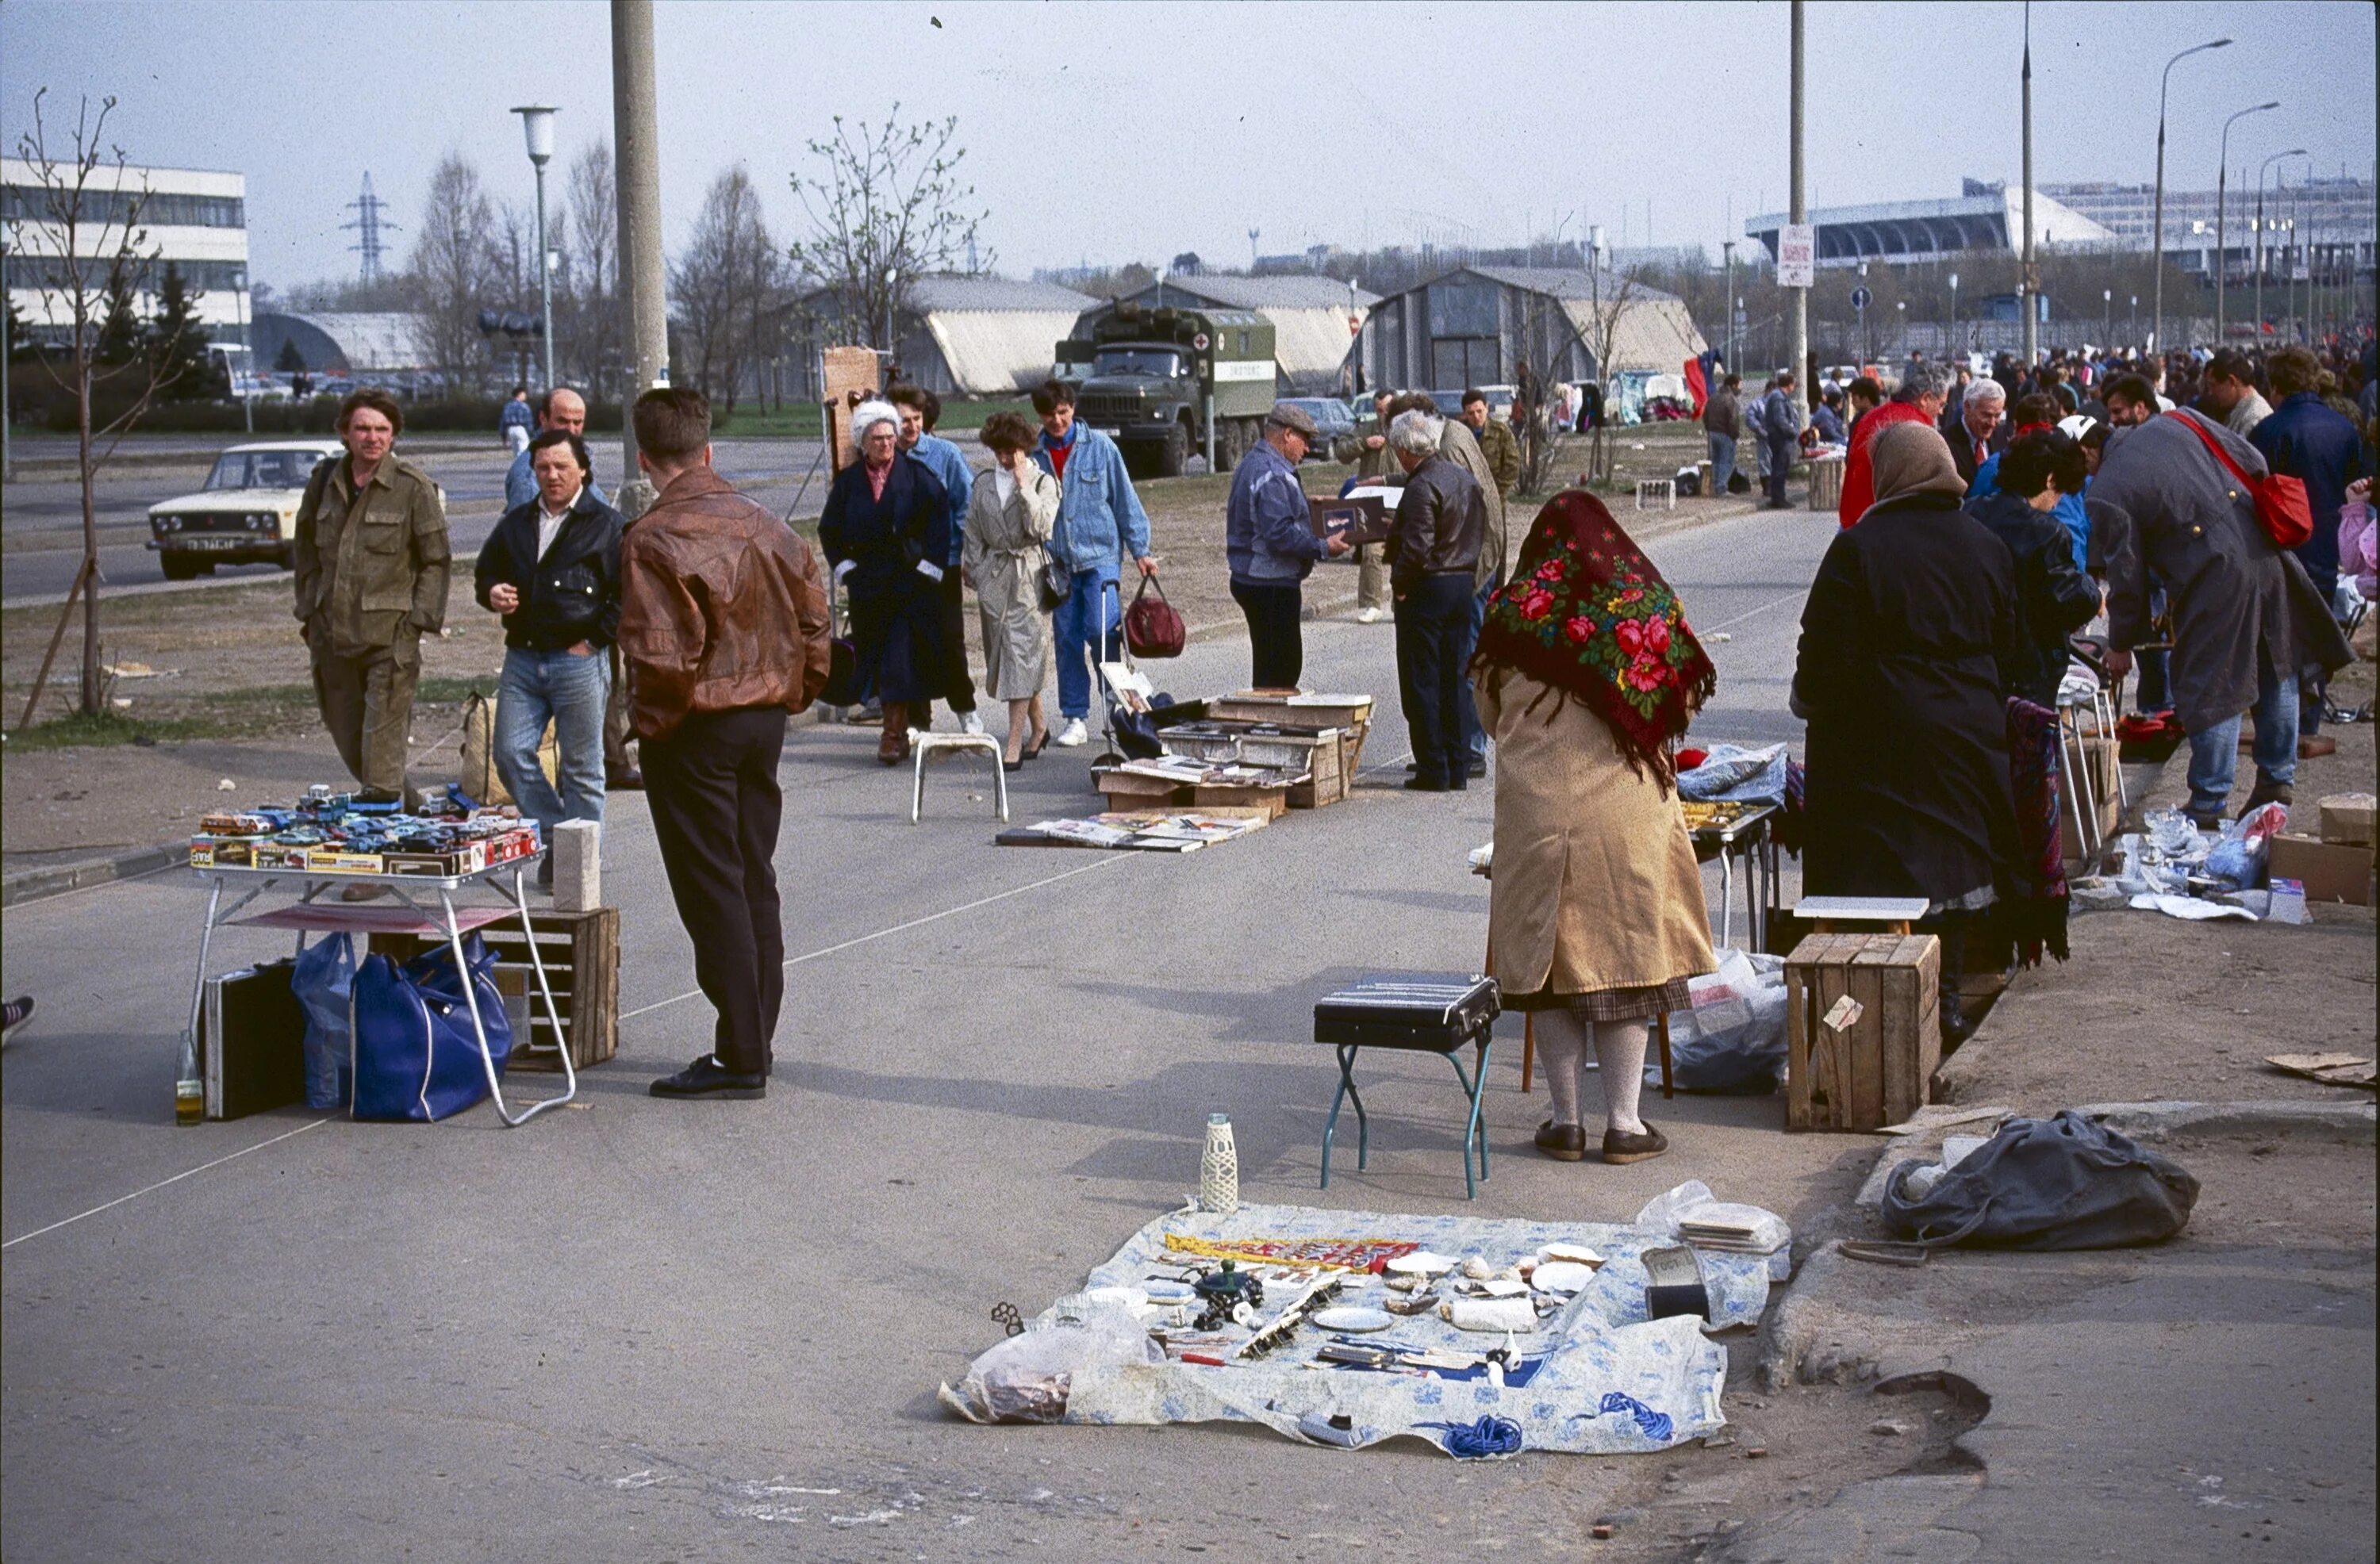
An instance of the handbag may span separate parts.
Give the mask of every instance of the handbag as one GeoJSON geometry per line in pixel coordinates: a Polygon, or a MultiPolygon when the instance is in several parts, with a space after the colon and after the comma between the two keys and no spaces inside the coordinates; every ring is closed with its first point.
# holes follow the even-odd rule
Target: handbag
{"type": "Polygon", "coordinates": [[[1135,658],[1161,659],[1180,656],[1186,641],[1186,625],[1178,612],[1172,607],[1154,576],[1144,575],[1135,598],[1123,617],[1127,647],[1135,658]],[[1153,588],[1157,596],[1152,600],[1148,595],[1153,588]]]}
{"type": "Polygon", "coordinates": [[[1068,564],[1052,554],[1045,554],[1045,559],[1036,576],[1040,609],[1046,612],[1053,612],[1072,597],[1073,589],[1073,574],[1068,564]]]}
{"type": "MultiPolygon", "coordinates": [[[[2251,493],[2259,525],[2278,550],[2293,550],[2312,540],[2313,527],[2310,501],[2302,479],[2272,472],[2261,479],[2252,476],[2231,458],[2213,434],[2191,418],[2180,418],[2224,468],[2251,493]]],[[[2181,417],[2178,411],[2166,416],[2181,417]]]]}
{"type": "Polygon", "coordinates": [[[824,705],[840,708],[859,705],[861,695],[855,642],[848,633],[847,614],[843,613],[839,577],[830,576],[829,626],[832,632],[840,621],[844,632],[831,634],[829,673],[816,698],[824,705]]]}
{"type": "MultiPolygon", "coordinates": [[[[402,966],[384,954],[369,955],[358,967],[351,986],[350,1014],[352,1095],[351,1117],[363,1121],[433,1122],[467,1110],[489,1096],[490,1083],[452,947],[442,943],[402,966]]],[[[501,1079],[512,1046],[510,1021],[492,976],[495,959],[476,932],[464,940],[468,978],[497,1078],[501,1079]]]]}

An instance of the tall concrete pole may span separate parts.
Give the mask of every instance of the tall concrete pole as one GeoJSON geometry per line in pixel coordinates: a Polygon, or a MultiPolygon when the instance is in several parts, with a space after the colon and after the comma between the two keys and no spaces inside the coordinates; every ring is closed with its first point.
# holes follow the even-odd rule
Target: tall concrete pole
{"type": "MultiPolygon", "coordinates": [[[[1803,0],[1792,0],[1791,13],[1791,122],[1790,221],[1796,226],[1807,223],[1804,173],[1804,15],[1803,0]]],[[[1795,288],[1791,291],[1789,350],[1789,365],[1796,378],[1797,394],[1807,407],[1810,393],[1805,363],[1808,354],[1808,288],[1795,288]]]]}
{"type": "MultiPolygon", "coordinates": [[[[629,404],[645,390],[668,383],[668,347],[664,268],[661,231],[652,0],[611,0],[619,229],[619,284],[627,309],[628,334],[635,359],[635,378],[623,399],[629,404]]],[[[653,491],[638,473],[633,419],[624,417],[623,450],[625,466],[621,507],[632,518],[650,503],[653,491]]]]}
{"type": "Polygon", "coordinates": [[[2032,374],[2038,358],[2038,273],[2035,259],[2035,233],[2032,151],[2032,73],[2029,39],[2030,6],[2026,6],[2022,75],[2022,167],[2024,235],[2022,255],[2023,280],[2020,291],[2022,314],[2022,342],[2027,374],[2032,374]]]}

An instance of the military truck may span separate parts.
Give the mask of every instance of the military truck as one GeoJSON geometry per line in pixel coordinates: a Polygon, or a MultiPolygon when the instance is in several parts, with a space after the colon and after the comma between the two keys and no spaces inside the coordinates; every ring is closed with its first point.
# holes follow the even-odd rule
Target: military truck
{"type": "Polygon", "coordinates": [[[1180,476],[1191,454],[1205,452],[1211,410],[1216,467],[1227,472],[1260,436],[1262,420],[1276,401],[1275,333],[1272,323],[1255,312],[1179,308],[1123,301],[1085,316],[1056,349],[1057,374],[1076,386],[1076,418],[1116,439],[1135,477],[1180,476]]]}

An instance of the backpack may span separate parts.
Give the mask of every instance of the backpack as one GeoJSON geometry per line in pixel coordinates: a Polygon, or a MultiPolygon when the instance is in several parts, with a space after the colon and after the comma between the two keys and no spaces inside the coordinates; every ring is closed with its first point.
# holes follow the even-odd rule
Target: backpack
{"type": "Polygon", "coordinates": [[[1910,1178],[1928,1163],[1904,1160],[1889,1174],[1880,1206],[1881,1220],[1898,1236],[1932,1248],[1959,1244],[2022,1250],[2107,1248],[2158,1243],[2182,1231],[2199,1192],[2199,1182],[2179,1165],[2094,1121],[2062,1110],[2050,1120],[2014,1118],[1987,1142],[1947,1171],[1921,1196],[1909,1194],[1910,1178]]]}

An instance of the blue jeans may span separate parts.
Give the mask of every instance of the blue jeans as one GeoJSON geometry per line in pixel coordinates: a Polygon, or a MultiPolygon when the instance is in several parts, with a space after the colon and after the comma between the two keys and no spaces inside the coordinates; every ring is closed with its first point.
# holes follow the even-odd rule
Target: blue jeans
{"type": "Polygon", "coordinates": [[[1488,742],[1477,715],[1471,685],[1470,666],[1483,625],[1487,599],[1505,581],[1500,570],[1486,586],[1474,592],[1466,622],[1462,626],[1454,659],[1461,684],[1457,696],[1456,711],[1463,751],[1470,765],[1484,765],[1488,742]]]}
{"type": "Polygon", "coordinates": [[[1712,467],[1711,495],[1725,495],[1734,471],[1737,445],[1737,437],[1713,432],[1707,434],[1708,453],[1712,467]]]}
{"type": "Polygon", "coordinates": [[[590,655],[507,649],[502,673],[493,738],[497,770],[523,813],[536,819],[550,847],[552,827],[565,819],[602,820],[605,787],[603,721],[610,684],[609,660],[600,649],[590,655]],[[549,721],[557,731],[559,796],[539,764],[538,751],[549,721]]]}
{"type": "MultiPolygon", "coordinates": [[[[2255,720],[2254,753],[2259,786],[2270,788],[2293,784],[2299,734],[2299,691],[2295,677],[2284,678],[2260,667],[2257,702],[2251,711],[2255,720]]],[[[2187,770],[2191,813],[2203,816],[2219,814],[2224,808],[2235,780],[2241,718],[2235,716],[2189,735],[2192,754],[2187,770]]]]}
{"type": "Polygon", "coordinates": [[[1117,661],[1122,654],[1119,640],[1120,612],[1108,612],[1108,588],[1118,582],[1118,574],[1111,568],[1075,571],[1071,596],[1053,612],[1053,638],[1055,645],[1060,712],[1065,719],[1087,719],[1091,706],[1092,673],[1086,653],[1103,661],[1117,661]]]}

